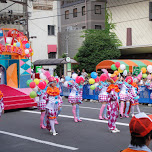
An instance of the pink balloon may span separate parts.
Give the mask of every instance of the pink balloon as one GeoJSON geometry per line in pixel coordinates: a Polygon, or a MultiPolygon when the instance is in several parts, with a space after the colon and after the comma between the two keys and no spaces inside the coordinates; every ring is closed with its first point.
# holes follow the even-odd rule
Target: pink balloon
{"type": "Polygon", "coordinates": [[[32,51],[32,49],[30,47],[29,50],[30,54],[32,51]]]}
{"type": "Polygon", "coordinates": [[[36,87],[36,83],[35,82],[31,82],[29,86],[31,87],[29,88],[35,88],[36,87]]]}
{"type": "Polygon", "coordinates": [[[96,83],[100,81],[100,78],[98,76],[95,80],[96,83]]]}
{"type": "Polygon", "coordinates": [[[116,62],[115,65],[118,69],[120,66],[120,62],[116,62]]]}
{"type": "Polygon", "coordinates": [[[44,90],[46,86],[44,82],[40,82],[38,85],[39,88],[43,90],[43,88],[44,90]]]}
{"type": "Polygon", "coordinates": [[[29,53],[28,55],[27,53],[26,57],[30,57],[29,53]]]}

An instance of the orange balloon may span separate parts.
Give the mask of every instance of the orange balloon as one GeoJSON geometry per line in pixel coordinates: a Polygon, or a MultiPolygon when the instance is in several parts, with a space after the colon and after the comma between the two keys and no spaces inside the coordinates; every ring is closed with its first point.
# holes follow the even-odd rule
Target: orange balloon
{"type": "Polygon", "coordinates": [[[114,74],[118,76],[119,74],[119,72],[118,71],[114,71],[114,74]]]}
{"type": "Polygon", "coordinates": [[[144,67],[141,68],[142,73],[146,73],[146,68],[144,67]]]}

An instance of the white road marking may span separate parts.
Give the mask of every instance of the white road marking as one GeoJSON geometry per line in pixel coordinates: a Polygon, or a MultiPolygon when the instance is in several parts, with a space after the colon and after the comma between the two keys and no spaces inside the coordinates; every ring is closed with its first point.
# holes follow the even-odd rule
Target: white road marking
{"type": "MultiPolygon", "coordinates": [[[[105,120],[100,120],[96,119],[88,118],[81,117],[82,120],[85,120],[93,122],[107,123],[109,122],[105,120]]],[[[41,114],[41,112],[35,111],[25,110],[21,110],[21,112],[32,113],[37,114],[41,114]]],[[[116,122],[117,125],[128,126],[130,125],[127,123],[116,122]]],[[[59,115],[59,117],[70,118],[74,119],[73,118],[73,116],[63,115],[59,115]]]]}
{"type": "MultiPolygon", "coordinates": [[[[86,109],[99,110],[100,110],[100,108],[96,108],[88,107],[79,106],[79,108],[86,109]]],[[[70,105],[61,105],[67,107],[73,107],[70,105]]]]}
{"type": "MultiPolygon", "coordinates": [[[[79,106],[79,108],[86,109],[96,110],[100,110],[100,108],[95,108],[89,107],[79,106]]],[[[67,107],[71,107],[71,105],[67,105],[63,104],[65,105],[61,105],[67,107]]],[[[146,113],[144,114],[150,115],[152,113],[146,113]]],[[[136,114],[139,112],[134,112],[136,114]]]]}
{"type": "Polygon", "coordinates": [[[21,135],[13,133],[2,131],[0,131],[0,134],[3,134],[15,137],[27,140],[32,141],[38,143],[44,144],[57,147],[70,150],[78,150],[78,148],[73,147],[64,145],[58,144],[51,142],[41,140],[34,138],[21,135]]]}

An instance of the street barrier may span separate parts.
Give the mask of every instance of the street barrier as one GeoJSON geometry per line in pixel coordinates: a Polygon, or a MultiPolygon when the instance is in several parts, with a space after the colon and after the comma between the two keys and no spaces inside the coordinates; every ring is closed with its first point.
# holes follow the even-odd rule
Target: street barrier
{"type": "MultiPolygon", "coordinates": [[[[83,88],[83,99],[89,99],[98,100],[99,91],[97,89],[93,90],[90,89],[90,86],[92,85],[86,84],[88,85],[84,85],[83,88]]],[[[152,99],[150,99],[150,95],[152,92],[152,90],[146,89],[148,88],[144,86],[140,86],[139,88],[140,90],[140,94],[139,103],[145,103],[152,104],[152,99]]],[[[66,87],[65,88],[61,82],[60,84],[61,88],[62,92],[61,91],[61,96],[69,96],[71,90],[66,87]]]]}

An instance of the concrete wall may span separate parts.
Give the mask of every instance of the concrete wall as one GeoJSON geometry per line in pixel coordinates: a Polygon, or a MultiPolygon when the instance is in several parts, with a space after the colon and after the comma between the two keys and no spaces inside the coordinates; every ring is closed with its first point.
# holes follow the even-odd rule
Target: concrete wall
{"type": "MultiPolygon", "coordinates": [[[[30,40],[32,47],[34,51],[34,54],[32,58],[33,63],[35,60],[42,59],[48,59],[48,52],[47,45],[57,45],[57,40],[58,28],[57,11],[57,1],[54,1],[53,4],[53,10],[30,10],[31,12],[31,16],[29,19],[29,28],[30,38],[31,36],[35,36],[38,38],[30,39],[30,40]],[[48,25],[55,25],[55,35],[49,36],[48,33],[48,25]],[[35,19],[37,18],[42,18],[40,19],[35,19]],[[48,17],[49,16],[54,16],[52,17],[48,17]],[[43,17],[47,17],[47,18],[43,18],[43,17]]],[[[55,56],[58,57],[58,54],[55,56]]]]}
{"type": "Polygon", "coordinates": [[[80,37],[83,35],[82,30],[77,30],[77,31],[61,32],[60,31],[58,35],[59,41],[58,40],[59,48],[59,57],[63,56],[62,55],[62,54],[67,53],[66,37],[68,37],[68,54],[72,59],[75,56],[78,51],[78,50],[81,46],[84,39],[85,38],[80,37]]]}
{"type": "Polygon", "coordinates": [[[111,12],[112,13],[113,23],[116,23],[116,27],[115,31],[120,40],[122,41],[124,47],[125,45],[126,47],[126,34],[127,28],[132,28],[132,45],[143,45],[152,44],[152,21],[149,21],[149,1],[147,1],[139,2],[142,0],[107,0],[107,6],[111,12]]]}

